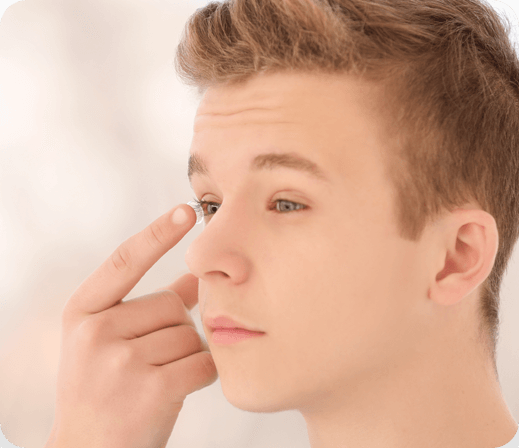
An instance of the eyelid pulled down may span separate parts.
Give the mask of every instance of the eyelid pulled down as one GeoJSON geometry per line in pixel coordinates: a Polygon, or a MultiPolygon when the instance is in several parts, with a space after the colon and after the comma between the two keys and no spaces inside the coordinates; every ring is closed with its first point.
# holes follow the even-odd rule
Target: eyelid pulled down
{"type": "MultiPolygon", "coordinates": [[[[194,209],[197,214],[197,224],[203,222],[204,217],[208,216],[212,216],[217,212],[209,213],[205,213],[204,205],[214,205],[221,206],[219,202],[199,200],[193,197],[193,201],[187,203],[194,209]]],[[[308,206],[304,204],[280,198],[270,202],[269,210],[272,211],[277,209],[277,204],[283,202],[291,204],[300,207],[299,209],[284,211],[286,212],[279,211],[276,213],[283,214],[298,212],[302,211],[308,208],[308,206]]]]}

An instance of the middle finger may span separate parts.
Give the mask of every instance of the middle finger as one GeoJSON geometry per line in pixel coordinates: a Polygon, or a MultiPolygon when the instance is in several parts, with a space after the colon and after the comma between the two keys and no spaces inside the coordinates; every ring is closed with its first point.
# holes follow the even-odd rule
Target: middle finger
{"type": "Polygon", "coordinates": [[[202,351],[209,351],[208,347],[201,338],[196,329],[188,325],[181,325],[175,327],[163,329],[130,341],[128,342],[132,344],[140,359],[149,365],[160,366],[170,363],[202,351]]]}
{"type": "Polygon", "coordinates": [[[110,323],[110,331],[118,337],[126,339],[132,339],[140,337],[167,327],[172,327],[185,324],[195,327],[192,317],[180,298],[172,291],[168,290],[164,290],[124,302],[103,312],[106,318],[110,323]]]}

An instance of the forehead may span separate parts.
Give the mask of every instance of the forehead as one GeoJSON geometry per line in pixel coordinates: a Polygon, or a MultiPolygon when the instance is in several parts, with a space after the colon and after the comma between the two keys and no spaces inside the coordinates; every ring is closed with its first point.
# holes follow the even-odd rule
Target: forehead
{"type": "Polygon", "coordinates": [[[243,114],[259,113],[281,109],[292,109],[292,112],[303,112],[307,115],[316,112],[315,107],[320,105],[325,106],[338,105],[354,102],[365,107],[371,103],[376,89],[371,85],[346,75],[336,75],[313,73],[276,73],[272,74],[259,74],[250,79],[246,83],[236,86],[229,85],[209,87],[200,103],[195,120],[195,125],[199,122],[209,118],[225,117],[230,118],[243,114]]]}
{"type": "Polygon", "coordinates": [[[277,73],[258,75],[243,84],[236,86],[215,86],[207,90],[198,108],[194,124],[194,134],[191,152],[208,159],[212,157],[236,157],[246,152],[252,153],[247,159],[276,147],[281,152],[296,152],[315,161],[321,166],[328,167],[338,175],[347,174],[352,175],[351,170],[362,171],[361,165],[369,165],[374,162],[369,158],[380,145],[380,125],[375,118],[372,106],[376,102],[377,90],[373,86],[347,76],[309,73],[277,73]]]}
{"type": "Polygon", "coordinates": [[[245,83],[236,86],[228,85],[210,87],[201,100],[194,120],[194,132],[200,132],[210,128],[227,127],[247,123],[297,124],[304,125],[311,123],[316,132],[323,128],[327,130],[336,125],[354,134],[356,128],[360,132],[373,129],[380,103],[381,87],[344,74],[300,73],[263,73],[253,77],[245,83]]]}

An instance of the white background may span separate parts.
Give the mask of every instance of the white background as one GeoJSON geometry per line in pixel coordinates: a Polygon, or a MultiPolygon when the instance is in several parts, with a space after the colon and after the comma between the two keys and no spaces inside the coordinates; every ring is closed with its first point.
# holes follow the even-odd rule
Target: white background
{"type": "MultiPolygon", "coordinates": [[[[78,285],[122,242],[168,210],[193,198],[186,174],[193,121],[198,103],[193,92],[177,80],[172,63],[183,26],[195,9],[208,3],[202,0],[26,0],[9,7],[0,22],[0,422],[4,433],[13,444],[26,448],[42,448],[52,426],[60,337],[60,318],[63,305],[78,285]]],[[[309,447],[304,420],[296,411],[273,414],[253,414],[236,409],[226,401],[219,382],[188,396],[167,447],[216,448],[309,447]]],[[[503,393],[515,417],[519,422],[519,353],[519,257],[517,248],[503,285],[501,311],[502,320],[498,364],[503,393]]],[[[133,298],[171,283],[180,273],[187,272],[183,254],[203,228],[200,224],[154,266],[130,294],[133,298]]],[[[510,0],[490,2],[518,25],[518,2],[510,0]]],[[[203,337],[198,306],[192,314],[203,337]]]]}

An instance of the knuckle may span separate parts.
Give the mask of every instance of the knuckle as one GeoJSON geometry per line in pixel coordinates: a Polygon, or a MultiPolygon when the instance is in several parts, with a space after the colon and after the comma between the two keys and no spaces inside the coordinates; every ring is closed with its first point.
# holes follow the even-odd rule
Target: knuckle
{"type": "Polygon", "coordinates": [[[100,339],[102,339],[106,331],[107,325],[106,318],[100,315],[92,315],[85,318],[80,324],[77,328],[76,332],[76,336],[79,341],[82,345],[96,345],[100,339]]]}
{"type": "Polygon", "coordinates": [[[131,269],[133,261],[132,256],[130,251],[124,243],[116,249],[110,257],[111,265],[114,271],[119,274],[124,273],[131,269]]]}
{"type": "Polygon", "coordinates": [[[154,249],[160,248],[166,244],[167,238],[161,226],[158,223],[154,222],[146,228],[144,232],[144,235],[149,245],[154,249]]]}
{"type": "Polygon", "coordinates": [[[113,371],[117,372],[126,370],[128,366],[132,364],[136,358],[135,349],[131,345],[126,343],[127,344],[121,344],[116,347],[116,349],[110,359],[111,367],[113,371]]]}

